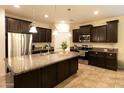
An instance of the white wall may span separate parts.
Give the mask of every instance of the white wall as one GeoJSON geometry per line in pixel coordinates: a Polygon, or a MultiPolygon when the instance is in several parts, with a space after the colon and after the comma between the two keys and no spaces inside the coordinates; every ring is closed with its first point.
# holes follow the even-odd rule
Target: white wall
{"type": "Polygon", "coordinates": [[[0,76],[5,75],[5,64],[4,60],[5,56],[5,13],[4,9],[0,9],[0,76]]]}
{"type": "MultiPolygon", "coordinates": [[[[123,57],[124,53],[124,16],[117,16],[119,17],[115,17],[103,19],[90,22],[86,23],[84,23],[75,25],[74,24],[72,28],[79,28],[79,26],[88,24],[92,24],[94,26],[105,25],[106,23],[106,21],[114,20],[118,19],[119,20],[118,29],[118,43],[89,43],[87,44],[91,44],[95,47],[108,48],[118,48],[119,52],[118,50],[118,60],[119,68],[124,68],[124,55],[123,57]]],[[[78,43],[78,45],[86,44],[88,43],[78,43]]],[[[71,44],[72,45],[73,45],[72,41],[71,44]]]]}

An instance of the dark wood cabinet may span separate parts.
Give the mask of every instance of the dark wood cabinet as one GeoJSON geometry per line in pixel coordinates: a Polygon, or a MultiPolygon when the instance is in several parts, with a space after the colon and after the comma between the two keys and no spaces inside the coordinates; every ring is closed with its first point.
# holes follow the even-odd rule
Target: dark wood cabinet
{"type": "Polygon", "coordinates": [[[79,29],[74,29],[73,32],[73,41],[74,43],[79,42],[79,29]]]}
{"type": "Polygon", "coordinates": [[[76,73],[78,69],[78,59],[73,58],[75,59],[71,60],[70,61],[70,72],[68,73],[72,74],[76,73]]]}
{"type": "Polygon", "coordinates": [[[118,66],[117,61],[117,54],[115,53],[107,53],[106,56],[106,68],[114,70],[117,70],[117,64],[118,66]]]}
{"type": "Polygon", "coordinates": [[[51,42],[52,38],[52,30],[50,29],[46,29],[46,42],[51,42]]]}
{"type": "Polygon", "coordinates": [[[37,28],[37,33],[34,33],[33,36],[33,43],[40,42],[51,42],[52,40],[52,33],[51,29],[44,28],[38,27],[37,28]]]}
{"type": "Polygon", "coordinates": [[[40,42],[46,42],[46,29],[42,28],[39,28],[39,38],[40,42]]]}
{"type": "Polygon", "coordinates": [[[87,54],[89,54],[88,57],[88,64],[91,65],[105,68],[113,70],[117,70],[117,54],[115,53],[109,53],[101,52],[91,51],[87,54]]]}
{"type": "Polygon", "coordinates": [[[114,20],[112,21],[108,21],[107,24],[107,42],[111,42],[116,43],[118,40],[118,20],[114,20]]]}
{"type": "Polygon", "coordinates": [[[7,30],[6,28],[7,31],[6,32],[20,33],[29,33],[30,27],[31,22],[19,19],[8,17],[6,17],[6,22],[7,28],[6,26],[7,30]]]}
{"type": "Polygon", "coordinates": [[[91,33],[91,42],[106,42],[106,32],[107,28],[106,30],[106,25],[101,26],[93,27],[91,33]]]}
{"type": "Polygon", "coordinates": [[[33,33],[33,37],[32,42],[40,42],[39,33],[40,35],[39,31],[40,33],[39,28],[35,28],[37,29],[37,33],[33,33]]]}
{"type": "Polygon", "coordinates": [[[66,61],[58,63],[57,69],[58,73],[57,71],[58,74],[57,79],[58,77],[58,82],[60,82],[67,78],[69,75],[69,61],[71,60],[66,60],[66,61]]]}
{"type": "Polygon", "coordinates": [[[42,78],[40,75],[40,69],[36,69],[38,70],[35,70],[28,72],[17,75],[14,76],[14,88],[38,88],[42,86],[39,82],[41,82],[42,78]]]}
{"type": "Polygon", "coordinates": [[[43,80],[42,82],[41,80],[41,85],[43,81],[43,86],[44,88],[48,88],[53,87],[57,84],[57,64],[53,64],[53,65],[48,66],[45,68],[40,70],[43,70],[41,75],[43,76],[40,76],[44,79],[43,80]]]}
{"type": "Polygon", "coordinates": [[[90,30],[91,32],[92,25],[83,25],[85,26],[80,26],[79,33],[81,35],[90,35],[90,30]]]}

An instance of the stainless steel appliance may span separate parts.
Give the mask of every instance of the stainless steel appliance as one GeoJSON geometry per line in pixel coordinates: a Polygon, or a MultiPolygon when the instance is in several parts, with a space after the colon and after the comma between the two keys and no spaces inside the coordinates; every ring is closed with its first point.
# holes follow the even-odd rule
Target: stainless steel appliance
{"type": "Polygon", "coordinates": [[[80,35],[79,37],[79,41],[82,42],[90,42],[90,35],[80,35]]]}
{"type": "Polygon", "coordinates": [[[8,58],[11,57],[21,56],[29,54],[31,54],[32,36],[31,34],[27,34],[15,33],[8,32],[8,58]]]}

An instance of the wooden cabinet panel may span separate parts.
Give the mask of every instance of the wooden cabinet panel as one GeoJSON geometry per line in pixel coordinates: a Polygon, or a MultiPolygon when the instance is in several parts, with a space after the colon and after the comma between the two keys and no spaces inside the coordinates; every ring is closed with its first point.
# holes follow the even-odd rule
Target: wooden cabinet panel
{"type": "Polygon", "coordinates": [[[52,34],[51,29],[41,28],[42,27],[37,27],[37,29],[38,33],[34,33],[33,36],[33,40],[34,44],[36,42],[51,42],[52,34]]]}
{"type": "Polygon", "coordinates": [[[68,61],[70,60],[66,60],[66,61],[58,63],[57,70],[58,72],[57,73],[58,75],[57,76],[58,82],[60,82],[67,78],[69,75],[69,62],[68,61]]]}
{"type": "Polygon", "coordinates": [[[98,32],[96,27],[93,27],[91,33],[91,42],[98,42],[99,38],[98,37],[98,32]]]}
{"type": "Polygon", "coordinates": [[[40,42],[46,42],[46,29],[42,28],[40,28],[39,33],[39,38],[40,42]]]}
{"type": "Polygon", "coordinates": [[[48,66],[47,67],[43,69],[43,81],[41,83],[43,82],[43,87],[47,88],[54,87],[57,83],[57,65],[55,64],[48,66]]]}
{"type": "Polygon", "coordinates": [[[73,74],[77,72],[78,68],[78,59],[76,58],[72,59],[74,60],[70,60],[70,74],[73,74]]]}
{"type": "MultiPolygon", "coordinates": [[[[42,80],[42,77],[40,75],[40,70],[38,69],[36,70],[35,70],[25,73],[15,76],[14,77],[14,88],[38,88],[42,86],[39,84],[39,80],[42,80]]],[[[41,84],[42,84],[42,83],[41,82],[41,84]]]]}
{"type": "Polygon", "coordinates": [[[73,42],[79,42],[79,29],[74,29],[73,32],[73,42]]]}
{"type": "Polygon", "coordinates": [[[117,61],[117,54],[115,53],[108,53],[106,56],[106,68],[114,70],[117,70],[117,64],[118,66],[117,61]]]}
{"type": "Polygon", "coordinates": [[[20,25],[22,31],[20,32],[25,33],[31,33],[29,32],[30,28],[30,24],[32,24],[30,22],[22,21],[21,20],[20,25]]]}
{"type": "Polygon", "coordinates": [[[88,55],[89,53],[88,58],[89,56],[88,60],[88,64],[91,65],[105,68],[113,70],[117,70],[117,54],[115,53],[111,53],[97,52],[89,52],[88,55]]]}
{"type": "Polygon", "coordinates": [[[52,40],[52,30],[51,29],[47,29],[46,32],[46,42],[51,42],[52,40]]]}
{"type": "Polygon", "coordinates": [[[118,40],[118,20],[113,20],[115,21],[108,21],[107,24],[107,42],[115,42],[115,44],[118,40]]]}
{"type": "Polygon", "coordinates": [[[85,26],[80,26],[79,33],[81,35],[90,35],[90,30],[91,32],[92,25],[83,25],[85,26]]]}
{"type": "Polygon", "coordinates": [[[93,27],[91,33],[91,42],[106,42],[106,25],[101,26],[93,27]]]}
{"type": "Polygon", "coordinates": [[[33,33],[33,39],[32,37],[33,43],[40,42],[39,34],[40,30],[39,32],[40,29],[39,28],[35,28],[37,29],[37,33],[33,33]]]}

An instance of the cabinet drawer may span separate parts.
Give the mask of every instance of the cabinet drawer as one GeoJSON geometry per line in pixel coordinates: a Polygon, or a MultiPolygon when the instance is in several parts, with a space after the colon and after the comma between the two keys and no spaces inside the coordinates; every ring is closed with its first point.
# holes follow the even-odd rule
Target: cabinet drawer
{"type": "Polygon", "coordinates": [[[107,53],[106,56],[106,58],[115,59],[116,59],[117,56],[116,53],[107,53]]]}

